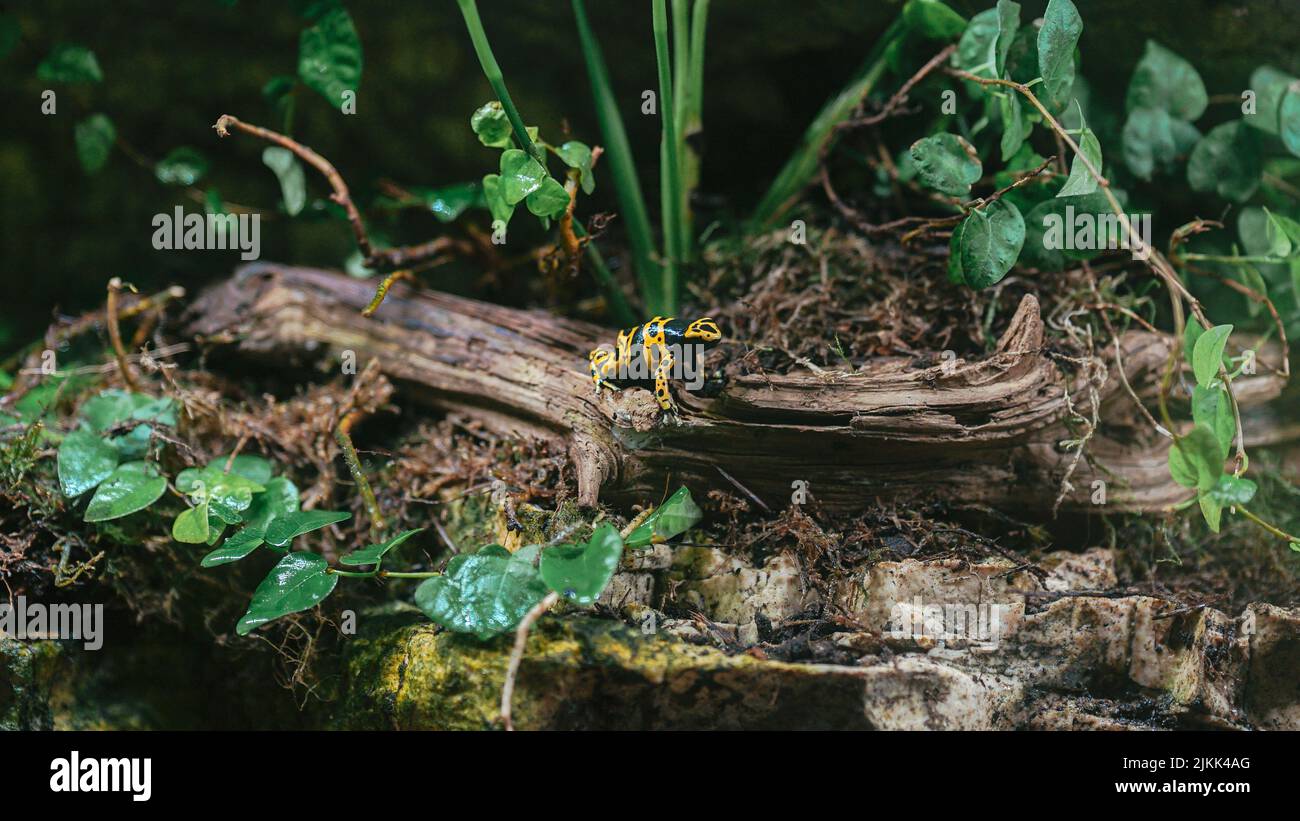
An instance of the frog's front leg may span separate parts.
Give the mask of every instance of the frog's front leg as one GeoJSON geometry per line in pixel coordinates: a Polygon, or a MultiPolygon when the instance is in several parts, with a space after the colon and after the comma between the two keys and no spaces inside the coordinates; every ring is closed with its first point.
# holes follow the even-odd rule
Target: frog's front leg
{"type": "Polygon", "coordinates": [[[655,375],[655,388],[654,392],[656,400],[664,414],[671,418],[677,418],[677,409],[670,392],[668,382],[674,362],[673,356],[667,349],[661,347],[661,353],[655,375]]]}
{"type": "Polygon", "coordinates": [[[607,350],[596,349],[591,351],[589,355],[590,365],[590,372],[595,388],[595,394],[599,397],[602,387],[606,387],[612,390],[618,389],[609,381],[612,373],[616,368],[617,362],[615,354],[607,350]]]}

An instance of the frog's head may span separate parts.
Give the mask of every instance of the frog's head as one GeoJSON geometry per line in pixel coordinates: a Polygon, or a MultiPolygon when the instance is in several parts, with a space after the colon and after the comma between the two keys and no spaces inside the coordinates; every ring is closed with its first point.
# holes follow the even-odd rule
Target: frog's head
{"type": "Polygon", "coordinates": [[[705,317],[693,321],[686,327],[683,336],[686,341],[712,347],[722,339],[722,334],[717,324],[713,319],[705,317]]]}

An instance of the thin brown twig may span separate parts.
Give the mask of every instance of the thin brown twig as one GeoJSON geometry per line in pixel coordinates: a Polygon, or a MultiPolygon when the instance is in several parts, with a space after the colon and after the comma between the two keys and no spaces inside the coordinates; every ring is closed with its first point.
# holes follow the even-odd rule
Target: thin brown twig
{"type": "Polygon", "coordinates": [[[359,212],[352,200],[347,185],[335,167],[320,154],[287,136],[263,127],[246,123],[231,115],[223,114],[213,126],[219,137],[227,137],[232,127],[238,130],[291,151],[322,174],[327,180],[333,190],[331,200],[342,207],[345,211],[359,249],[367,262],[373,257],[374,253],[359,212]]]}
{"type": "Polygon", "coordinates": [[[532,625],[559,600],[559,595],[553,591],[548,594],[523,617],[516,630],[514,643],[507,667],[505,680],[503,685],[500,710],[500,716],[506,731],[513,731],[512,712],[512,698],[518,672],[524,653],[528,636],[532,625]]]}
{"type": "Polygon", "coordinates": [[[119,323],[117,299],[119,291],[124,287],[120,277],[113,277],[108,284],[106,303],[106,316],[109,336],[122,377],[129,390],[136,391],[138,387],[127,359],[127,355],[122,342],[119,323]]]}

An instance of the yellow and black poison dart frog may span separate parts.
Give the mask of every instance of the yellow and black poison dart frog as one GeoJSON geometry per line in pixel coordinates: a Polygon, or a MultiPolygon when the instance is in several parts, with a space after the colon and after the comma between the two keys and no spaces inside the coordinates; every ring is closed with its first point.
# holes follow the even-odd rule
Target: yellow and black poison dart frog
{"type": "Polygon", "coordinates": [[[590,372],[598,394],[602,387],[646,385],[652,384],[656,400],[662,411],[668,414],[675,413],[675,405],[667,385],[675,364],[698,366],[698,354],[717,345],[723,336],[715,321],[706,317],[692,321],[657,316],[642,325],[619,332],[614,350],[604,346],[589,352],[590,372]]]}

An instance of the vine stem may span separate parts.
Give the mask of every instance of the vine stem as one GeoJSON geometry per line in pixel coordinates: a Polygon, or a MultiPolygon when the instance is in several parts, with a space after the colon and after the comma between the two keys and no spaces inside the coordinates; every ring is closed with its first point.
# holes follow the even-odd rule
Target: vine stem
{"type": "Polygon", "coordinates": [[[1288,533],[1262,519],[1244,507],[1237,505],[1236,510],[1262,528],[1274,535],[1293,543],[1300,543],[1300,537],[1288,533]]]}
{"type": "MultiPolygon", "coordinates": [[[[1185,320],[1182,308],[1185,301],[1196,318],[1206,330],[1213,327],[1199,302],[1187,289],[1168,260],[1134,231],[1131,221],[1111,189],[1110,183],[1073,138],[1037,97],[1027,85],[1007,79],[982,77],[965,70],[947,69],[950,75],[986,86],[999,86],[1012,89],[1026,98],[1039,113],[1057,137],[1067,145],[1097,183],[1112,211],[1119,219],[1135,254],[1144,259],[1166,286],[1170,293],[1175,326],[1173,347],[1161,386],[1160,407],[1165,425],[1177,439],[1167,405],[1168,392],[1171,388],[1174,365],[1181,353],[1185,320]]],[[[1222,365],[1219,371],[1233,407],[1236,426],[1236,458],[1239,469],[1246,461],[1238,400],[1222,365]]]]}
{"type": "Polygon", "coordinates": [[[476,0],[457,0],[470,35],[473,46],[485,76],[497,97],[511,124],[515,138],[523,149],[545,168],[546,163],[545,156],[528,135],[522,118],[514,104],[505,85],[502,72],[494,56],[477,9],[476,0]]]}
{"type": "Polygon", "coordinates": [[[362,417],[361,411],[352,410],[345,415],[336,427],[335,438],[341,448],[351,476],[358,486],[371,521],[370,529],[372,537],[377,539],[379,533],[386,529],[386,523],[382,515],[379,504],[363,470],[351,438],[351,429],[362,417]]]}

